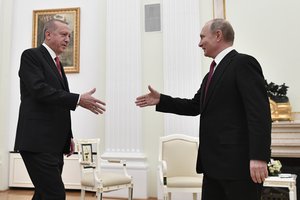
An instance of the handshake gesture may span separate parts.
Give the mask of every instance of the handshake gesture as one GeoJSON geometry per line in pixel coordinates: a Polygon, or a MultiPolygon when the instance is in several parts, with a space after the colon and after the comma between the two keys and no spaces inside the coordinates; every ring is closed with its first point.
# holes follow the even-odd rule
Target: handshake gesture
{"type": "MultiPolygon", "coordinates": [[[[105,111],[105,102],[93,97],[92,95],[95,93],[96,89],[94,88],[88,92],[84,93],[80,95],[79,105],[84,108],[87,109],[96,114],[103,114],[105,111]]],[[[148,94],[140,96],[136,98],[135,104],[140,107],[144,107],[156,105],[159,103],[160,99],[160,94],[149,85],[148,88],[150,92],[148,94]]]]}
{"type": "Polygon", "coordinates": [[[79,105],[84,108],[87,109],[96,114],[103,114],[104,111],[105,113],[105,108],[104,106],[106,105],[105,102],[102,101],[98,99],[93,97],[92,95],[95,93],[96,89],[94,88],[88,92],[85,93],[80,95],[79,105]]]}
{"type": "Polygon", "coordinates": [[[155,90],[149,85],[148,88],[150,92],[149,94],[148,92],[148,94],[137,97],[135,102],[137,106],[142,107],[157,105],[159,103],[160,99],[160,93],[159,93],[155,90]]]}

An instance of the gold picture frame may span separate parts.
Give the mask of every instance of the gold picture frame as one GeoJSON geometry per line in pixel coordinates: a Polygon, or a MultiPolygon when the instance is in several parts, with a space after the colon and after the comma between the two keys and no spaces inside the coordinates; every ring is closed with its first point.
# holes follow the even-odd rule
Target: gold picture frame
{"type": "Polygon", "coordinates": [[[225,0],[213,0],[213,18],[221,18],[226,19],[226,13],[225,4],[225,0]]]}
{"type": "Polygon", "coordinates": [[[69,45],[65,51],[60,57],[66,73],[79,73],[80,68],[79,65],[79,51],[80,19],[80,8],[75,8],[52,9],[40,10],[33,10],[33,30],[32,47],[36,47],[42,44],[44,39],[43,32],[43,27],[45,22],[53,18],[56,18],[64,20],[69,23],[71,30],[71,40],[69,45]]]}

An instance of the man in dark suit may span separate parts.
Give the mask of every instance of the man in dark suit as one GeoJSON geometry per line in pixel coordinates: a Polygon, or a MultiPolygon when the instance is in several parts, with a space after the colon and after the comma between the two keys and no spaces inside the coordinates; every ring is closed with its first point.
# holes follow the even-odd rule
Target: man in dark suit
{"type": "Polygon", "coordinates": [[[71,128],[71,121],[70,110],[75,110],[78,105],[91,111],[96,114],[102,114],[105,110],[105,103],[93,97],[94,89],[81,95],[70,92],[66,75],[62,66],[57,57],[65,50],[69,43],[71,33],[67,23],[59,20],[54,19],[46,22],[44,29],[44,43],[38,47],[25,50],[22,55],[19,72],[21,100],[15,143],[15,150],[20,152],[35,189],[33,200],[65,200],[65,191],[61,176],[63,165],[63,154],[70,155],[74,152],[74,145],[73,136],[71,128]]]}
{"type": "Polygon", "coordinates": [[[245,54],[241,54],[232,48],[234,37],[234,31],[229,22],[223,19],[215,19],[206,23],[201,32],[199,45],[203,50],[205,56],[213,58],[216,64],[211,70],[213,73],[211,79],[209,73],[204,77],[200,88],[192,99],[174,98],[157,92],[149,86],[150,93],[137,98],[136,105],[142,107],[156,105],[156,111],[185,115],[195,116],[200,114],[200,142],[197,163],[197,173],[204,173],[202,195],[202,200],[260,200],[262,185],[263,181],[268,175],[267,166],[270,156],[271,130],[271,120],[269,103],[264,83],[264,79],[261,67],[257,60],[251,56],[245,54]]]}

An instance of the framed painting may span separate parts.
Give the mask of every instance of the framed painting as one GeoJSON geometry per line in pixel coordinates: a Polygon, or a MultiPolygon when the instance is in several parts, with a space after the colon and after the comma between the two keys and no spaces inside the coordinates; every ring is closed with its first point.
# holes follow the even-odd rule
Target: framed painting
{"type": "Polygon", "coordinates": [[[32,47],[36,47],[42,44],[44,40],[44,36],[43,29],[45,22],[46,22],[54,18],[62,20],[68,23],[71,30],[71,39],[69,45],[65,51],[61,54],[60,59],[64,67],[65,73],[79,73],[79,50],[80,18],[80,8],[65,8],[61,9],[35,10],[33,12],[33,30],[32,47]]]}
{"type": "Polygon", "coordinates": [[[225,4],[225,0],[213,0],[213,18],[221,18],[226,19],[225,4]]]}

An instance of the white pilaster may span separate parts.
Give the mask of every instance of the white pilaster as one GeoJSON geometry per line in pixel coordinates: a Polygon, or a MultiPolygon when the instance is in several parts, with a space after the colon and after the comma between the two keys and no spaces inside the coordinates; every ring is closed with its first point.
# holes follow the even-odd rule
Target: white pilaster
{"type": "MultiPolygon", "coordinates": [[[[202,51],[198,46],[200,32],[199,1],[197,0],[188,1],[184,0],[163,0],[163,46],[164,64],[164,92],[173,96],[177,96],[183,98],[192,98],[200,87],[201,81],[201,73],[200,58],[202,51]]],[[[199,117],[191,117],[166,114],[165,117],[165,135],[174,134],[185,134],[193,136],[198,136],[199,128],[199,117]]]]}
{"type": "Polygon", "coordinates": [[[9,118],[11,113],[9,109],[10,97],[10,73],[11,68],[10,61],[12,34],[12,23],[13,9],[14,1],[6,0],[0,0],[0,25],[1,29],[0,34],[0,96],[6,98],[1,98],[0,103],[0,108],[1,112],[0,117],[0,170],[0,191],[8,189],[8,173],[9,169],[8,164],[9,160],[8,155],[9,149],[8,143],[9,139],[9,135],[14,133],[9,132],[10,122],[9,118]]]}
{"type": "MultiPolygon", "coordinates": [[[[105,152],[102,157],[107,158],[118,158],[127,160],[129,170],[134,179],[134,198],[147,198],[147,181],[146,176],[147,166],[145,162],[145,156],[142,147],[141,112],[135,105],[135,98],[141,94],[141,53],[140,0],[109,0],[107,3],[107,51],[106,80],[106,96],[107,108],[105,123],[105,152]]],[[[114,196],[126,197],[127,193],[115,193],[108,193],[107,196],[114,196]]],[[[107,169],[111,166],[105,166],[107,169]]]]}

